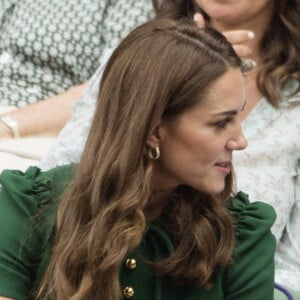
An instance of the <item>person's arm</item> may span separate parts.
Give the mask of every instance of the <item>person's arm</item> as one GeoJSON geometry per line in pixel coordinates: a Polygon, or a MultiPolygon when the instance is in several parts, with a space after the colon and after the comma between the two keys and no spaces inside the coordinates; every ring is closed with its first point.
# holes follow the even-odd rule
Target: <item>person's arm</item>
{"type": "MultiPolygon", "coordinates": [[[[79,99],[86,84],[81,84],[71,88],[61,94],[52,97],[29,105],[10,112],[4,115],[11,117],[17,124],[20,136],[21,137],[40,135],[57,135],[59,132],[70,118],[72,104],[79,99]]],[[[6,139],[12,139],[13,137],[12,130],[4,122],[0,120],[0,141],[6,139]]]]}
{"type": "Polygon", "coordinates": [[[275,239],[271,232],[271,227],[275,220],[276,215],[274,210],[270,205],[260,202],[249,203],[247,195],[243,193],[239,193],[236,199],[233,200],[230,205],[230,210],[233,217],[236,231],[236,243],[234,251],[232,263],[224,274],[223,291],[224,289],[224,300],[273,300],[274,296],[274,256],[276,244],[275,239]]]}
{"type": "Polygon", "coordinates": [[[87,138],[88,133],[97,102],[100,82],[102,76],[103,68],[113,49],[105,51],[102,57],[103,63],[101,60],[97,70],[88,82],[86,87],[79,100],[73,105],[71,118],[60,132],[55,142],[46,155],[41,160],[39,166],[44,170],[48,170],[59,165],[64,165],[72,163],[78,163],[87,138]],[[75,139],[77,143],[74,143],[75,139]]]}

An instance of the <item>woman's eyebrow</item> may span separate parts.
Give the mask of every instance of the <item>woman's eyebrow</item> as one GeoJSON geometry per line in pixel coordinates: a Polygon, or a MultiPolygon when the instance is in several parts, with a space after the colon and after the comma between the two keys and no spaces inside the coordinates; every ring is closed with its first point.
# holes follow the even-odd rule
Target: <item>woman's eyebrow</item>
{"type": "Polygon", "coordinates": [[[223,115],[236,115],[238,112],[243,111],[246,105],[246,102],[248,101],[245,100],[241,109],[239,110],[232,110],[224,111],[214,114],[218,116],[223,115]]]}

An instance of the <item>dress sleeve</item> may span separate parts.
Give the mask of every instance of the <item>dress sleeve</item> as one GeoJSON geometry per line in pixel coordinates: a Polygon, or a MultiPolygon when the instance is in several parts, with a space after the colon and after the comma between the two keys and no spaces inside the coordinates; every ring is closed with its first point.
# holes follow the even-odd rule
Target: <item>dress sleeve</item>
{"type": "Polygon", "coordinates": [[[273,300],[274,295],[274,255],[276,243],[274,237],[271,233],[270,229],[275,220],[275,211],[270,205],[260,202],[249,203],[248,196],[241,192],[229,203],[229,208],[234,219],[236,231],[236,242],[232,264],[225,273],[224,284],[224,300],[273,300]]]}
{"type": "Polygon", "coordinates": [[[53,178],[60,183],[67,182],[67,178],[63,168],[43,173],[37,167],[31,167],[24,173],[17,171],[4,171],[0,176],[0,279],[0,296],[4,296],[19,300],[26,299],[36,279],[36,274],[46,246],[52,234],[53,226],[53,222],[43,222],[49,219],[51,210],[49,205],[53,198],[60,193],[54,182],[53,178]]]}

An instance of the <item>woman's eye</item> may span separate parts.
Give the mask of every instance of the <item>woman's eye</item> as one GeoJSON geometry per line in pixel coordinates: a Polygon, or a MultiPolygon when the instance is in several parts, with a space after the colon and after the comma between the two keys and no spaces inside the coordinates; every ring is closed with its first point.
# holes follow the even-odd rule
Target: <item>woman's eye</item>
{"type": "Polygon", "coordinates": [[[216,123],[215,124],[216,126],[220,128],[225,129],[227,124],[231,121],[231,118],[228,117],[223,120],[216,123]]]}

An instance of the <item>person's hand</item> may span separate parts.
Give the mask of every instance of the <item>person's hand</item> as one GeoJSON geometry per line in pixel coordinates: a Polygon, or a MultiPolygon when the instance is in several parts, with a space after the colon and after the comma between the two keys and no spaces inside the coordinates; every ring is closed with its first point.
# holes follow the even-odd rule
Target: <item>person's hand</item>
{"type": "MultiPolygon", "coordinates": [[[[255,37],[253,32],[252,31],[244,30],[233,30],[231,31],[226,31],[222,32],[222,33],[232,45],[236,52],[240,57],[244,59],[248,59],[250,55],[251,56],[252,52],[251,48],[248,46],[244,44],[255,37]]],[[[198,27],[200,28],[204,28],[205,26],[205,22],[204,18],[200,13],[196,13],[194,16],[194,20],[198,27]]]]}

